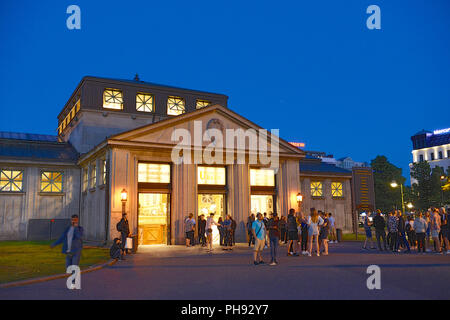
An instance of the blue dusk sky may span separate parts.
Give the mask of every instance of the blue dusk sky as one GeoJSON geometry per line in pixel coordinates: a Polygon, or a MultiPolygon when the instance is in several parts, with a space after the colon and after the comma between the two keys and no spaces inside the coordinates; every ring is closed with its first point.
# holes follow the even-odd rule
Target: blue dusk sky
{"type": "Polygon", "coordinates": [[[382,0],[274,1],[94,1],[81,0],[65,1],[24,1],[2,0],[0,4],[0,131],[56,134],[57,122],[56,117],[83,75],[130,79],[138,72],[140,80],[226,94],[232,110],[268,129],[279,128],[281,137],[289,141],[305,142],[308,150],[323,151],[338,157],[349,156],[358,161],[369,161],[378,155],[385,155],[408,176],[412,145],[409,137],[422,129],[431,130],[450,127],[450,1],[446,0],[382,0]],[[81,8],[81,30],[70,30],[66,27],[67,7],[74,4],[81,8]],[[381,8],[381,30],[368,30],[366,8],[373,3],[381,8]]]}

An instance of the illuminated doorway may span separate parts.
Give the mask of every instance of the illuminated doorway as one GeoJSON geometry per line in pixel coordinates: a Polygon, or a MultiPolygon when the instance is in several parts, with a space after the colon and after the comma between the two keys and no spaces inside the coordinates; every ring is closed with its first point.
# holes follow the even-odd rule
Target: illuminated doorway
{"type": "Polygon", "coordinates": [[[167,244],[167,235],[169,222],[168,220],[170,216],[169,198],[169,194],[163,193],[139,193],[138,206],[138,245],[167,244]]]}
{"type": "MultiPolygon", "coordinates": [[[[199,217],[202,213],[205,217],[205,221],[211,213],[214,213],[214,219],[217,224],[220,217],[224,218],[224,204],[225,194],[198,194],[198,213],[199,217]]],[[[218,228],[214,225],[212,228],[212,234],[213,244],[220,244],[220,236],[218,228]]]]}
{"type": "Polygon", "coordinates": [[[273,195],[251,195],[251,213],[255,214],[259,212],[262,213],[266,212],[269,216],[269,213],[273,213],[274,211],[273,199],[273,195]]]}

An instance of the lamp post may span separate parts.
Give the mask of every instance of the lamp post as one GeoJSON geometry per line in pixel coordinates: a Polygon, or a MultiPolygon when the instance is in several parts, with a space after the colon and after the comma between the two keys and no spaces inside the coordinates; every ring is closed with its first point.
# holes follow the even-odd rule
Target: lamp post
{"type": "Polygon", "coordinates": [[[126,213],[125,212],[126,205],[127,199],[127,193],[126,189],[124,189],[121,191],[121,195],[122,209],[122,214],[126,213]]]}
{"type": "Polygon", "coordinates": [[[303,195],[300,193],[298,193],[296,197],[298,206],[299,213],[301,214],[301,206],[303,199],[303,195]]]}
{"type": "MultiPolygon", "coordinates": [[[[404,214],[405,212],[404,197],[403,192],[403,188],[401,183],[400,185],[401,195],[402,211],[404,214]]],[[[398,187],[398,184],[394,181],[390,184],[392,188],[394,188],[398,187]]]]}
{"type": "Polygon", "coordinates": [[[441,207],[445,206],[444,205],[443,194],[443,181],[444,181],[446,177],[443,174],[440,178],[441,183],[440,187],[441,191],[441,207]]]}

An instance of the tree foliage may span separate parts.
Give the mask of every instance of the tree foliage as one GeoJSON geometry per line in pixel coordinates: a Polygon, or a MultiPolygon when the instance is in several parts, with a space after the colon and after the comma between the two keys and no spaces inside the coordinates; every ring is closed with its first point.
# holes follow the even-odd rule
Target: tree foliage
{"type": "MultiPolygon", "coordinates": [[[[402,207],[401,200],[401,195],[400,184],[404,185],[406,180],[402,175],[402,170],[389,162],[386,156],[379,155],[371,161],[371,166],[373,170],[376,207],[384,212],[389,211],[393,209],[402,207]],[[394,180],[399,186],[396,189],[390,186],[394,180]]],[[[407,191],[404,187],[404,192],[407,191]]]]}

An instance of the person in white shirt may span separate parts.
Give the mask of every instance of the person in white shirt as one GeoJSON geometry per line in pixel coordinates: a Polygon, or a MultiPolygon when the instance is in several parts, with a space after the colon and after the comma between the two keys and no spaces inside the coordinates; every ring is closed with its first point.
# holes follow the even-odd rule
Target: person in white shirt
{"type": "Polygon", "coordinates": [[[331,240],[329,243],[337,243],[337,237],[336,232],[335,219],[336,218],[332,217],[332,213],[327,214],[329,215],[328,219],[329,223],[331,240]]]}
{"type": "Polygon", "coordinates": [[[318,212],[315,208],[311,208],[310,211],[310,215],[306,218],[302,217],[301,219],[308,225],[308,251],[306,255],[310,256],[312,255],[312,251],[313,241],[317,254],[317,256],[320,256],[318,237],[319,235],[319,226],[321,226],[324,222],[324,220],[319,216],[318,212]]]}
{"type": "Polygon", "coordinates": [[[214,213],[211,213],[209,217],[207,218],[206,223],[206,231],[208,248],[208,252],[211,253],[212,251],[212,245],[213,241],[212,236],[213,232],[212,227],[215,226],[213,225],[218,226],[214,219],[214,213]]]}

